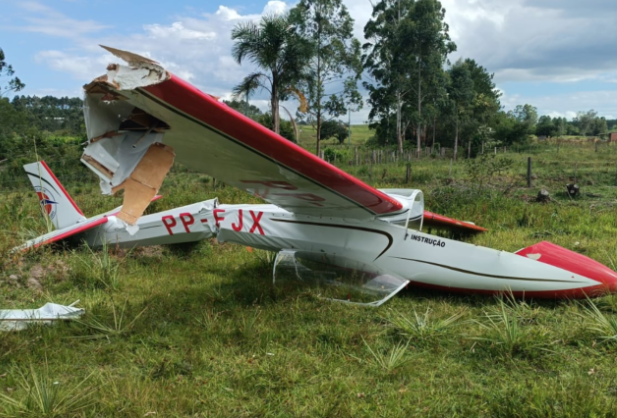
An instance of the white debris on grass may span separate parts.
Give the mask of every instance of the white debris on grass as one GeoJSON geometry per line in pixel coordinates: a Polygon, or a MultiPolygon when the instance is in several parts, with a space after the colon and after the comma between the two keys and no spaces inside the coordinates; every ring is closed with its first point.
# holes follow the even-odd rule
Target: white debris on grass
{"type": "Polygon", "coordinates": [[[80,301],[77,301],[68,306],[61,305],[53,303],[48,303],[38,309],[20,309],[0,310],[0,331],[19,331],[27,328],[29,324],[39,323],[49,325],[58,320],[67,320],[77,318],[84,314],[84,309],[73,307],[80,301]]]}

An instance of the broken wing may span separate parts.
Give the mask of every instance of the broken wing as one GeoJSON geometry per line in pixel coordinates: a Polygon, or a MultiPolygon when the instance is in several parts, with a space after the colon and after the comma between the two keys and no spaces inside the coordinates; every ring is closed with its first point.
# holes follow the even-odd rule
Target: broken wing
{"type": "Polygon", "coordinates": [[[154,62],[127,52],[108,48],[113,54],[128,61],[129,65],[110,64],[106,75],[85,86],[87,107],[85,111],[89,143],[81,160],[100,176],[104,192],[110,193],[128,184],[133,188],[125,187],[125,196],[130,196],[134,210],[123,219],[131,224],[141,214],[169,168],[174,154],[176,159],[191,170],[205,173],[297,214],[365,219],[398,212],[403,208],[397,200],[373,188],[315,156],[166,71],[154,62]],[[144,167],[140,159],[154,147],[168,147],[156,154],[161,158],[144,167]],[[139,176],[132,175],[133,170],[139,171],[139,176]]]}

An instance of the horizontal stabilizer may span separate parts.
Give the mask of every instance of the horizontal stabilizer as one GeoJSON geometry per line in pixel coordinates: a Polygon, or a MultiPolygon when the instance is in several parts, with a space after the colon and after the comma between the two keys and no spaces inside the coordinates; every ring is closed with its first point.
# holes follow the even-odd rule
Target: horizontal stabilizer
{"type": "Polygon", "coordinates": [[[42,235],[32,240],[30,240],[20,246],[13,248],[12,252],[19,251],[24,251],[31,248],[36,248],[40,246],[64,240],[71,237],[75,238],[80,234],[93,228],[108,222],[108,217],[101,217],[62,229],[56,230],[47,234],[42,235]]]}

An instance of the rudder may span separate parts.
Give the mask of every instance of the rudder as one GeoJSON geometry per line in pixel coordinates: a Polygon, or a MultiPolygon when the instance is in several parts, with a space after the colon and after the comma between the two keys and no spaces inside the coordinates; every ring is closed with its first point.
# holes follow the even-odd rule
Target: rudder
{"type": "Polygon", "coordinates": [[[56,229],[64,228],[87,220],[85,216],[53,173],[44,161],[24,165],[24,168],[38,196],[42,211],[48,216],[56,229]]]}

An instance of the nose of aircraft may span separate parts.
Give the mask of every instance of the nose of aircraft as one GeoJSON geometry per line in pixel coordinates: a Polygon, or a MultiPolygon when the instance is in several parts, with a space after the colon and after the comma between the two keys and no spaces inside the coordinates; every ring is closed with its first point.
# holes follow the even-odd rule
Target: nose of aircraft
{"type": "Polygon", "coordinates": [[[556,291],[554,297],[568,297],[583,298],[589,296],[598,296],[609,293],[617,292],[617,273],[604,265],[590,258],[546,241],[544,241],[520,250],[516,252],[517,255],[524,256],[546,264],[551,265],[598,282],[598,284],[581,288],[556,291]]]}

